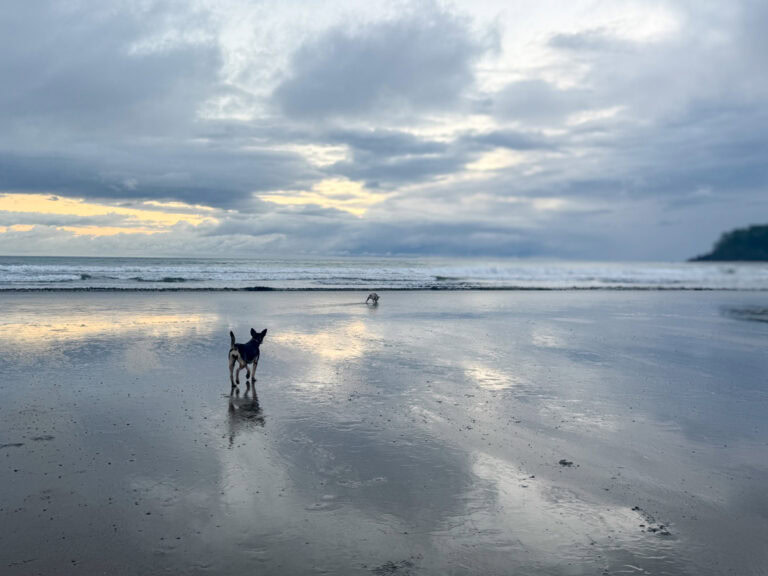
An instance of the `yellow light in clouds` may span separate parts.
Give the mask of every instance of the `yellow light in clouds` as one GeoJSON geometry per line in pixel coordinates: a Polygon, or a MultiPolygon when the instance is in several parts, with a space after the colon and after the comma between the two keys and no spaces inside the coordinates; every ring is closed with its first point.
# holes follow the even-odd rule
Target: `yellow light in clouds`
{"type": "Polygon", "coordinates": [[[95,237],[108,236],[112,236],[120,234],[143,234],[150,235],[154,234],[167,233],[168,230],[137,227],[118,227],[96,226],[57,226],[56,229],[71,232],[76,236],[91,236],[95,237]]]}
{"type": "Polygon", "coordinates": [[[170,208],[185,211],[202,211],[211,212],[215,211],[215,208],[197,204],[192,205],[181,202],[164,202],[151,200],[142,202],[143,205],[161,208],[170,208]]]}
{"type": "Polygon", "coordinates": [[[0,233],[5,233],[9,230],[24,232],[32,230],[34,227],[34,225],[27,225],[17,224],[19,225],[4,226],[0,226],[0,233]]]}
{"type": "Polygon", "coordinates": [[[503,148],[497,148],[483,155],[476,161],[467,165],[467,169],[475,171],[491,171],[498,170],[520,164],[525,161],[525,155],[520,152],[503,148]]]}
{"type": "Polygon", "coordinates": [[[535,209],[541,211],[555,211],[560,210],[566,207],[567,201],[562,198],[553,197],[551,198],[537,198],[532,200],[532,204],[535,209]]]}
{"type": "Polygon", "coordinates": [[[576,113],[569,116],[566,123],[570,126],[577,126],[591,122],[613,118],[625,110],[626,106],[616,106],[608,108],[589,110],[576,113]]]}
{"type": "Polygon", "coordinates": [[[318,145],[308,145],[292,144],[279,146],[271,145],[268,147],[249,147],[248,150],[257,151],[280,151],[296,153],[302,156],[306,161],[315,166],[322,167],[328,166],[348,159],[349,155],[348,147],[345,145],[328,145],[324,146],[318,145]]]}
{"type": "MultiPolygon", "coordinates": [[[[77,235],[106,236],[123,233],[132,234],[151,234],[166,232],[168,228],[182,222],[197,226],[206,222],[216,223],[215,219],[209,216],[194,213],[208,208],[175,203],[146,202],[145,205],[191,210],[188,212],[176,212],[153,209],[132,208],[87,202],[81,199],[59,197],[40,194],[29,194],[9,193],[0,195],[0,211],[37,214],[71,216],[75,217],[122,216],[128,220],[128,226],[59,226],[58,229],[70,231],[77,235]]],[[[14,230],[23,230],[19,225],[9,227],[14,230]]]]}
{"type": "Polygon", "coordinates": [[[387,198],[389,194],[370,192],[361,183],[342,179],[326,179],[314,185],[311,191],[281,191],[258,196],[263,200],[282,205],[315,205],[325,208],[331,208],[347,212],[360,217],[373,205],[382,201],[387,198]]]}

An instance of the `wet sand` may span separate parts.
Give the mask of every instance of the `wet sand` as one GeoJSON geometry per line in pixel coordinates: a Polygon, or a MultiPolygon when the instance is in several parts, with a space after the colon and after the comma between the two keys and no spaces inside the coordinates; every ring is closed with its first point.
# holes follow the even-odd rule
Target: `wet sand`
{"type": "Polygon", "coordinates": [[[379,307],[364,306],[365,293],[2,294],[0,304],[0,573],[9,575],[128,574],[590,574],[765,574],[768,558],[768,295],[760,293],[594,292],[384,292],[379,307]],[[267,328],[255,395],[229,397],[227,358],[229,328],[244,340],[249,328],[267,328]]]}

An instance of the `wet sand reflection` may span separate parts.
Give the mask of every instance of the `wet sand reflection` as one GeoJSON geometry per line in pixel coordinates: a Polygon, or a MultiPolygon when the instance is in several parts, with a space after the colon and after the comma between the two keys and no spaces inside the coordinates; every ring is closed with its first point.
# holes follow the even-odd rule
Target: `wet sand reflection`
{"type": "Polygon", "coordinates": [[[768,560],[763,544],[768,536],[762,506],[768,456],[765,384],[768,360],[761,354],[768,323],[738,321],[717,313],[721,306],[759,305],[761,295],[587,294],[390,294],[380,308],[347,305],[348,294],[261,294],[145,295],[86,295],[69,302],[48,295],[6,298],[0,340],[0,572],[11,574],[293,574],[524,574],[577,575],[636,572],[715,576],[723,565],[748,575],[768,560]],[[269,326],[259,366],[259,388],[231,394],[227,368],[228,330],[249,325],[269,326]],[[626,315],[629,306],[642,314],[642,322],[626,315]]]}

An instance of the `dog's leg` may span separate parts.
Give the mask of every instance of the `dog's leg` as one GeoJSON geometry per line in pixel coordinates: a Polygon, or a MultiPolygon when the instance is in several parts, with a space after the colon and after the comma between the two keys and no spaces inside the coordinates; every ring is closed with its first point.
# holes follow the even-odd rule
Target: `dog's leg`
{"type": "Polygon", "coordinates": [[[255,382],[256,380],[255,376],[256,370],[259,360],[259,356],[256,356],[256,357],[253,362],[252,373],[252,382],[256,383],[255,382]]]}
{"type": "Polygon", "coordinates": [[[238,359],[238,366],[236,372],[235,381],[236,379],[236,383],[238,386],[240,382],[239,379],[239,375],[240,373],[246,366],[239,357],[238,359]]]}
{"type": "Polygon", "coordinates": [[[231,386],[232,390],[234,390],[235,386],[234,377],[233,375],[235,363],[236,363],[236,359],[234,355],[230,353],[229,358],[229,367],[231,386]]]}

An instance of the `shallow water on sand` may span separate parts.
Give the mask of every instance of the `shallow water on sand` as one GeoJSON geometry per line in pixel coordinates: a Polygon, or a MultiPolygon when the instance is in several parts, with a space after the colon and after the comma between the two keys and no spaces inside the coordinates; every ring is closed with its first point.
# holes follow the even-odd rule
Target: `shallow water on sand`
{"type": "Polygon", "coordinates": [[[768,475],[768,323],[759,320],[768,303],[760,293],[430,293],[383,293],[379,307],[362,305],[365,293],[230,294],[9,294],[0,296],[0,569],[3,574],[480,574],[760,574],[768,560],[768,500],[764,493],[768,475]],[[230,396],[226,369],[230,327],[242,340],[250,327],[267,329],[255,393],[230,396]]]}

